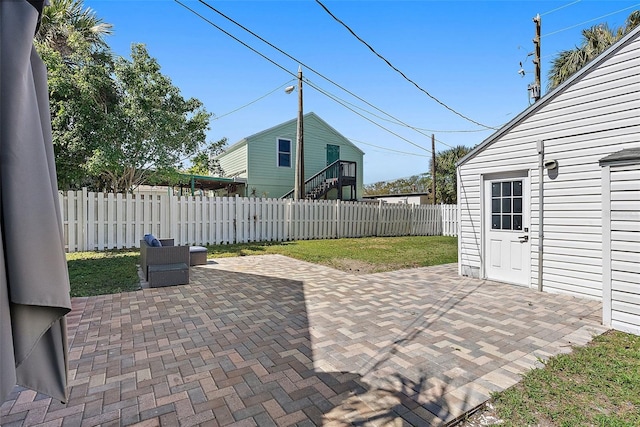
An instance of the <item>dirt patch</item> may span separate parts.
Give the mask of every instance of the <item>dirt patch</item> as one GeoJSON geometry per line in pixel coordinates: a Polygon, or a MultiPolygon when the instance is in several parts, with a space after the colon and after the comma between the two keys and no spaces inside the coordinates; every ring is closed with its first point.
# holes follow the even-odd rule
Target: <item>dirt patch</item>
{"type": "Polygon", "coordinates": [[[378,272],[386,271],[390,270],[389,266],[377,264],[374,264],[363,261],[345,258],[335,258],[331,260],[331,267],[353,274],[358,275],[370,274],[378,272]]]}
{"type": "Polygon", "coordinates": [[[497,415],[493,405],[490,401],[486,403],[477,411],[453,425],[457,427],[483,427],[499,425],[503,422],[497,415]]]}

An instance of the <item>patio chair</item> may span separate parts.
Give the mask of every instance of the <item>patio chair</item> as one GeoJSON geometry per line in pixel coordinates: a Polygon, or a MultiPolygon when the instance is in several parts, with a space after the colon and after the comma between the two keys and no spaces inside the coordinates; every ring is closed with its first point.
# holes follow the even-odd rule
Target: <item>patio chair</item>
{"type": "Polygon", "coordinates": [[[189,283],[189,274],[190,254],[188,246],[174,246],[174,239],[157,239],[153,238],[140,240],[141,268],[150,287],[156,287],[176,285],[189,283]],[[160,244],[156,246],[152,246],[150,242],[155,243],[154,240],[160,244]]]}

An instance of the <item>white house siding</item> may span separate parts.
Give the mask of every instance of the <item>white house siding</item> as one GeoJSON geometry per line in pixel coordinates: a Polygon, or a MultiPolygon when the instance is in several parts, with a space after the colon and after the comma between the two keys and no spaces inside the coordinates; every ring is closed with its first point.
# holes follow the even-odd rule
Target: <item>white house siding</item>
{"type": "Polygon", "coordinates": [[[603,316],[604,324],[623,331],[640,334],[640,163],[635,165],[607,166],[603,169],[603,226],[604,260],[603,283],[604,287],[603,316]]]}
{"type": "Polygon", "coordinates": [[[617,52],[610,52],[609,56],[546,100],[542,99],[539,106],[534,106],[489,139],[486,144],[463,160],[459,168],[459,198],[460,220],[459,256],[460,274],[484,277],[482,262],[482,202],[481,179],[483,175],[508,171],[525,171],[531,178],[531,219],[529,236],[531,241],[531,269],[530,286],[537,286],[538,269],[539,193],[538,159],[536,141],[544,140],[545,159],[556,159],[560,165],[554,180],[544,171],[544,241],[543,282],[544,290],[598,298],[602,298],[602,261],[601,172],[598,160],[609,154],[625,148],[640,146],[640,42],[637,30],[634,36],[619,46],[617,52]]]}

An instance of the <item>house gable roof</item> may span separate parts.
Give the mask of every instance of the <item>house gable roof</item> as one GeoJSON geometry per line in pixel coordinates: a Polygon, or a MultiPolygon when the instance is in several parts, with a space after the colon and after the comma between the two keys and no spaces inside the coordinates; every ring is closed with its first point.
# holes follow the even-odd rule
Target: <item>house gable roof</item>
{"type": "Polygon", "coordinates": [[[595,69],[602,63],[611,57],[619,50],[635,39],[640,35],[640,26],[638,26],[624,37],[610,47],[574,74],[568,79],[526,109],[482,142],[457,162],[457,166],[461,166],[481,152],[490,145],[512,130],[515,127],[542,108],[548,104],[567,89],[595,69]]]}
{"type": "MultiPolygon", "coordinates": [[[[246,137],[230,146],[225,152],[216,157],[219,158],[247,144],[252,140],[258,139],[263,135],[291,125],[296,123],[297,118],[279,124],[246,137]]],[[[328,131],[336,135],[340,138],[347,144],[351,146],[360,153],[364,155],[363,151],[331,126],[314,112],[310,112],[304,115],[305,120],[312,118],[318,121],[322,125],[326,127],[328,131]]]]}

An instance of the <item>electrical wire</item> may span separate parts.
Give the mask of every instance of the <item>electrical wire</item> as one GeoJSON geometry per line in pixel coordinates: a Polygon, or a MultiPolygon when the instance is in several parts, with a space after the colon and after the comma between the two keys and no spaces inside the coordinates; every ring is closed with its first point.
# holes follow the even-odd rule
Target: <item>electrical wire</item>
{"type": "Polygon", "coordinates": [[[212,26],[225,34],[260,56],[285,72],[289,74],[294,77],[298,77],[294,73],[290,71],[283,66],[277,63],[252,47],[217,25],[208,19],[180,1],[181,0],[174,0],[174,1],[200,18],[212,26]]]}
{"type": "Polygon", "coordinates": [[[393,65],[390,61],[380,54],[369,44],[354,32],[348,25],[338,18],[319,0],[315,0],[332,18],[346,28],[353,36],[367,47],[372,52],[383,61],[391,68],[402,76],[406,80],[414,85],[418,89],[434,101],[453,113],[466,120],[482,127],[495,130],[495,128],[483,124],[459,112],[431,94],[414,81],[408,77],[403,72],[393,65]]]}
{"type": "Polygon", "coordinates": [[[349,110],[373,124],[380,128],[412,145],[425,151],[431,153],[431,150],[421,146],[419,144],[415,143],[385,127],[378,123],[363,115],[343,102],[338,98],[316,85],[310,81],[305,79],[307,85],[313,88],[344,107],[349,110]]]}
{"type": "Polygon", "coordinates": [[[263,99],[277,91],[292,82],[296,80],[294,79],[293,79],[279,86],[273,90],[266,94],[244,105],[226,113],[218,116],[213,117],[213,120],[217,120],[221,118],[229,115],[249,106],[263,99]]]}
{"type": "Polygon", "coordinates": [[[617,11],[606,14],[574,25],[558,30],[545,34],[541,35],[541,39],[542,38],[557,34],[564,31],[578,27],[603,18],[608,17],[627,10],[640,6],[640,3],[634,5],[621,9],[617,11]]]}
{"type": "Polygon", "coordinates": [[[431,158],[431,155],[426,155],[420,154],[401,151],[380,146],[362,141],[350,138],[347,138],[351,141],[360,144],[362,144],[384,150],[405,155],[411,155],[409,156],[420,157],[431,158]]]}
{"type": "MultiPolygon", "coordinates": [[[[271,43],[262,37],[225,14],[205,1],[203,0],[197,0],[202,4],[220,16],[229,21],[251,35],[288,58],[296,62],[305,68],[357,99],[370,107],[392,119],[397,123],[412,129],[421,134],[420,129],[410,125],[374,105],[316,70],[290,54],[271,43]]],[[[482,125],[480,126],[495,130],[497,128],[482,125]]],[[[453,130],[449,132],[454,132],[453,130]]]]}
{"type": "Polygon", "coordinates": [[[424,136],[429,137],[431,136],[423,132],[442,133],[455,133],[478,132],[483,132],[493,130],[491,129],[461,130],[434,130],[416,127],[396,120],[391,120],[376,114],[364,108],[354,104],[341,98],[334,94],[331,95],[335,97],[354,108],[367,113],[376,118],[393,124],[406,127],[415,131],[423,135],[424,136]]]}
{"type": "MultiPolygon", "coordinates": [[[[291,59],[298,62],[316,74],[375,109],[396,120],[396,124],[400,124],[417,131],[424,135],[419,129],[407,124],[366,101],[313,69],[270,43],[253,32],[220,12],[202,0],[198,0],[208,7],[275,49],[291,59]]],[[[386,131],[410,144],[431,154],[431,150],[425,148],[409,140],[374,121],[351,108],[347,102],[334,95],[314,84],[307,79],[303,79],[308,85],[335,102],[339,104],[378,127],[386,131]]],[[[297,78],[295,74],[249,45],[220,27],[202,15],[186,5],[179,0],[173,0],[178,4],[222,32],[287,73],[297,78]]],[[[453,147],[441,141],[437,141],[451,148],[453,147]]]]}
{"type": "MultiPolygon", "coordinates": [[[[420,157],[426,157],[430,158],[432,155],[426,155],[414,153],[407,152],[384,147],[370,143],[347,137],[339,133],[335,129],[329,128],[332,133],[340,138],[346,139],[352,143],[357,146],[355,143],[362,144],[374,147],[380,149],[401,154],[420,157]]],[[[316,126],[312,124],[305,122],[304,126],[305,130],[310,129],[321,131],[326,131],[327,129],[323,127],[316,126]]]]}
{"type": "MultiPolygon", "coordinates": [[[[326,93],[331,95],[331,97],[336,99],[340,101],[343,106],[346,104],[356,109],[363,111],[380,120],[382,120],[398,125],[404,126],[413,130],[427,137],[431,136],[426,134],[420,129],[412,126],[405,123],[387,119],[369,111],[352,103],[349,102],[330,92],[325,89],[323,89],[326,93]]],[[[305,79],[303,80],[306,82],[309,80],[305,79]]]]}
{"type": "Polygon", "coordinates": [[[540,15],[541,17],[544,16],[548,15],[565,8],[580,2],[582,0],[576,0],[572,2],[556,8],[554,9],[541,14],[540,15]]]}

